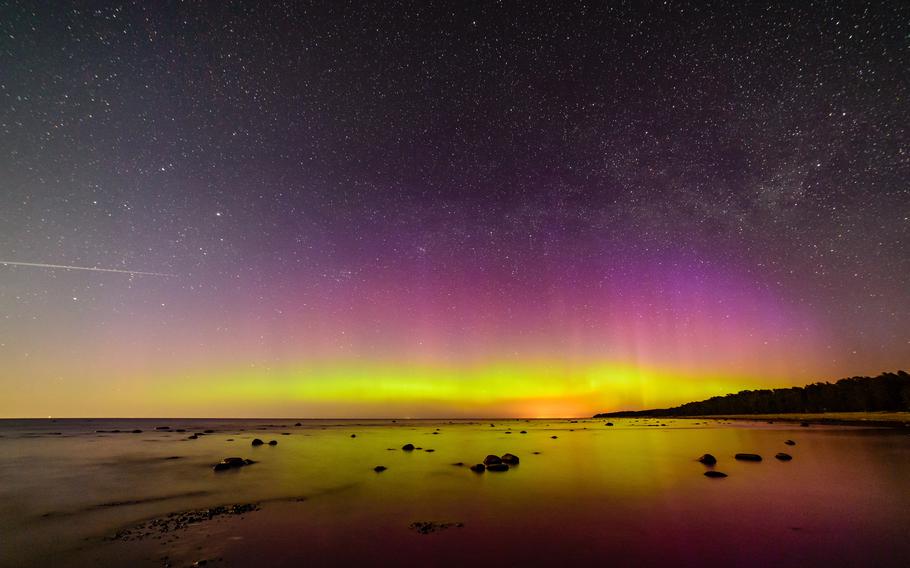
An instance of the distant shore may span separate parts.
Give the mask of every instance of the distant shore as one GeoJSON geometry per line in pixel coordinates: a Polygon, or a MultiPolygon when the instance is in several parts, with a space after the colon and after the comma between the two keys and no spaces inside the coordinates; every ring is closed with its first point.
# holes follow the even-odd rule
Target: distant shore
{"type": "Polygon", "coordinates": [[[724,420],[788,422],[833,425],[862,426],[900,428],[910,427],[910,412],[833,412],[831,413],[741,414],[707,415],[680,416],[646,415],[628,416],[624,418],[681,419],[724,420]]]}

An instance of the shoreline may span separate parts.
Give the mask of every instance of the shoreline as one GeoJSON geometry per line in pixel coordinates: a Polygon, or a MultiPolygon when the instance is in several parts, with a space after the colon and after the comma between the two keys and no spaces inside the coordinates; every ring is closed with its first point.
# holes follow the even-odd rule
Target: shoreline
{"type": "Polygon", "coordinates": [[[672,416],[656,414],[652,415],[644,414],[632,416],[613,416],[601,417],[597,419],[614,418],[634,419],[639,418],[669,420],[680,419],[753,421],[797,423],[805,423],[823,425],[871,427],[897,429],[910,428],[910,412],[888,413],[864,412],[847,412],[845,413],[810,413],[788,414],[740,414],[672,416]]]}

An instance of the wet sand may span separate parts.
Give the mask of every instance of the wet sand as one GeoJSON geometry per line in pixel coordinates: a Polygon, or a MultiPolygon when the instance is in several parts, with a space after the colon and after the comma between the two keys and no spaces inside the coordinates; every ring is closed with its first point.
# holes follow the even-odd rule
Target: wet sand
{"type": "Polygon", "coordinates": [[[155,431],[153,423],[62,423],[0,424],[0,449],[11,458],[0,469],[0,544],[4,566],[189,566],[201,561],[213,566],[334,566],[366,563],[372,566],[462,566],[468,563],[563,565],[576,562],[627,565],[768,565],[801,566],[817,564],[897,566],[910,550],[905,529],[910,523],[910,435],[894,430],[695,420],[626,420],[555,421],[378,421],[291,422],[243,421],[171,421],[171,431],[155,431]],[[503,472],[474,473],[467,466],[506,452],[519,456],[520,463],[503,472]],[[224,457],[236,456],[257,460],[254,464],[216,473],[211,467],[224,457]],[[754,464],[733,459],[738,452],[755,452],[765,459],[754,464]],[[708,451],[719,461],[711,469],[695,460],[708,451]],[[728,477],[714,480],[703,476],[706,470],[723,471],[728,477]],[[794,456],[788,463],[773,458],[780,451],[794,456]],[[277,445],[250,446],[254,437],[277,445]],[[400,450],[408,442],[422,449],[400,450]]]}

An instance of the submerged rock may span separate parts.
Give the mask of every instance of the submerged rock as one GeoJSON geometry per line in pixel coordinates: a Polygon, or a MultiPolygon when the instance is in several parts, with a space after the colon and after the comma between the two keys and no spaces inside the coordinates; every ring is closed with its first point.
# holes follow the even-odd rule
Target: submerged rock
{"type": "Polygon", "coordinates": [[[246,459],[238,457],[228,457],[213,466],[213,471],[221,471],[241,467],[255,463],[253,460],[246,459]]]}
{"type": "Polygon", "coordinates": [[[256,438],[252,440],[251,445],[254,446],[260,446],[264,444],[264,442],[260,439],[256,438]]]}
{"type": "Polygon", "coordinates": [[[712,454],[706,453],[696,460],[706,465],[715,465],[717,462],[716,458],[712,454]]]}
{"type": "Polygon", "coordinates": [[[412,451],[416,448],[415,447],[413,444],[410,443],[403,445],[401,449],[405,451],[412,451]]]}
{"type": "Polygon", "coordinates": [[[509,465],[502,463],[496,463],[485,466],[488,471],[498,472],[507,471],[509,470],[509,465]]]}
{"type": "Polygon", "coordinates": [[[786,453],[782,452],[775,454],[775,458],[781,461],[788,461],[792,460],[792,456],[786,453]]]}
{"type": "Polygon", "coordinates": [[[762,461],[762,457],[758,454],[744,453],[738,453],[734,456],[736,460],[758,462],[762,461]]]}
{"type": "Polygon", "coordinates": [[[788,439],[783,443],[786,445],[792,446],[796,445],[796,442],[788,439]]]}
{"type": "Polygon", "coordinates": [[[709,470],[704,472],[704,476],[711,478],[724,478],[728,475],[722,472],[713,470],[709,470]]]}
{"type": "Polygon", "coordinates": [[[460,522],[445,522],[424,521],[420,522],[414,522],[409,525],[410,529],[424,535],[450,528],[462,528],[464,525],[460,522]]]}
{"type": "Polygon", "coordinates": [[[480,473],[484,472],[486,468],[485,464],[479,463],[471,466],[470,465],[470,469],[475,472],[480,473]]]}
{"type": "Polygon", "coordinates": [[[518,457],[510,453],[503,454],[500,459],[504,463],[510,465],[517,465],[520,461],[518,457]]]}
{"type": "Polygon", "coordinates": [[[502,463],[501,457],[494,455],[489,455],[484,458],[483,463],[486,467],[494,464],[498,464],[502,463]]]}

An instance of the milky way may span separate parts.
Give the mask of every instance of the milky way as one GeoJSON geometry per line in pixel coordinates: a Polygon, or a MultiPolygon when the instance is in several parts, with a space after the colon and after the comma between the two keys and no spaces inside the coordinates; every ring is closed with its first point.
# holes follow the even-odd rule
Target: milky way
{"type": "Polygon", "coordinates": [[[176,276],[156,279],[0,265],[0,415],[274,415],[297,416],[563,415],[671,404],[745,388],[790,385],[907,367],[910,362],[910,173],[908,80],[910,5],[897,1],[840,7],[824,2],[788,2],[772,6],[675,2],[603,7],[536,4],[401,2],[84,4],[9,2],[0,7],[0,257],[16,262],[148,271],[176,276]]]}

